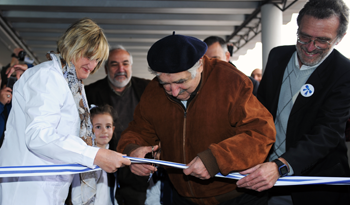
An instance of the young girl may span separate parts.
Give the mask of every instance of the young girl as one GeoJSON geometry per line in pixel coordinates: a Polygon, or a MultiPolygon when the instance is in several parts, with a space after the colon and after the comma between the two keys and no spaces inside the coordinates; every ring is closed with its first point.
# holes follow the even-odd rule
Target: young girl
{"type": "Polygon", "coordinates": [[[99,148],[104,148],[108,149],[108,144],[112,137],[114,132],[115,126],[113,126],[113,113],[112,107],[108,105],[103,105],[105,106],[99,106],[93,107],[90,111],[92,124],[93,126],[92,130],[95,135],[95,140],[96,146],[101,147],[99,148]]]}
{"type": "MultiPolygon", "coordinates": [[[[95,106],[93,104],[90,113],[93,128],[92,129],[95,136],[95,142],[96,146],[102,149],[109,149],[109,142],[112,138],[115,127],[113,124],[113,109],[110,105],[99,106],[95,106]]],[[[115,189],[111,191],[108,185],[107,173],[102,170],[95,172],[97,181],[96,182],[97,187],[96,188],[96,193],[95,204],[100,205],[98,204],[105,205],[113,205],[112,201],[114,201],[114,204],[117,205],[114,195],[112,197],[111,193],[115,193],[115,189]]],[[[80,180],[76,179],[78,177],[75,177],[72,184],[72,200],[73,204],[81,204],[81,195],[79,187],[80,180]]]]}

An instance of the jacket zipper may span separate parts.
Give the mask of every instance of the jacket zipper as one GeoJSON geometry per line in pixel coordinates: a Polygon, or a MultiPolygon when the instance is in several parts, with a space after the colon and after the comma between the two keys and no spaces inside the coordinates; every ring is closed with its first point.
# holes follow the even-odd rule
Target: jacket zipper
{"type": "MultiPolygon", "coordinates": [[[[185,143],[186,137],[186,122],[187,116],[187,112],[185,109],[184,116],[183,132],[183,151],[184,163],[187,164],[186,159],[186,148],[185,150],[186,141],[185,143]]],[[[189,180],[188,181],[188,185],[192,196],[194,197],[194,195],[192,187],[189,180]]],[[[188,179],[188,176],[185,177],[188,179]]]]}
{"type": "MultiPolygon", "coordinates": [[[[187,164],[186,159],[186,153],[185,148],[186,142],[185,144],[186,136],[186,123],[188,107],[190,106],[187,106],[187,109],[180,105],[180,106],[184,111],[184,115],[183,132],[183,154],[184,164],[187,164]]],[[[194,197],[194,195],[192,187],[189,180],[188,181],[188,185],[192,196],[194,197]]],[[[177,104],[179,104],[173,100],[168,96],[167,97],[168,99],[173,102],[177,104]]],[[[184,176],[187,178],[188,180],[188,176],[184,176]]]]}
{"type": "Polygon", "coordinates": [[[187,111],[184,112],[184,117],[183,132],[183,151],[184,163],[187,164],[186,159],[186,153],[185,148],[186,142],[185,144],[186,136],[186,123],[187,111]]]}

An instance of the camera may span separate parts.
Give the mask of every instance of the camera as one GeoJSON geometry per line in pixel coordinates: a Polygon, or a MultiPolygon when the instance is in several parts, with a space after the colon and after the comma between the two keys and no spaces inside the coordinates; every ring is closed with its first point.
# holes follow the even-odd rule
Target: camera
{"type": "Polygon", "coordinates": [[[26,54],[26,52],[25,51],[21,51],[17,54],[19,55],[17,56],[19,61],[24,61],[26,54]]]}
{"type": "Polygon", "coordinates": [[[7,83],[6,87],[8,87],[12,89],[13,89],[13,87],[14,83],[18,80],[17,79],[15,76],[11,76],[7,79],[7,83]]]}

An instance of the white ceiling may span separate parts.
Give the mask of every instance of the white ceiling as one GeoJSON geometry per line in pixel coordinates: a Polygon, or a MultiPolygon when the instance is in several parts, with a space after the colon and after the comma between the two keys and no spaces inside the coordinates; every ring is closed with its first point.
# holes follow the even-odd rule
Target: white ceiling
{"type": "MultiPolygon", "coordinates": [[[[194,36],[202,40],[211,35],[216,35],[226,39],[231,36],[230,41],[234,43],[241,40],[240,36],[247,34],[250,28],[256,27],[259,31],[259,11],[255,18],[251,18],[245,27],[241,29],[232,36],[237,30],[262,4],[268,2],[264,0],[230,0],[217,1],[195,0],[190,1],[178,0],[163,1],[159,0],[130,0],[126,1],[112,0],[8,0],[0,0],[0,18],[0,64],[5,65],[9,62],[12,49],[18,46],[23,47],[36,58],[38,62],[46,61],[45,52],[56,49],[56,41],[72,23],[81,18],[87,17],[92,19],[101,26],[104,30],[110,45],[123,45],[134,57],[133,74],[140,77],[152,78],[147,69],[146,55],[148,50],[153,43],[175,31],[179,34],[194,36]]],[[[307,0],[274,0],[269,2],[277,3],[282,8],[290,5],[292,6],[283,12],[285,24],[289,21],[292,13],[297,13],[307,0]]],[[[105,76],[103,68],[83,82],[87,84],[105,76]]],[[[244,54],[249,46],[244,46],[237,51],[236,47],[233,60],[244,54]]],[[[259,32],[247,45],[253,45],[260,40],[259,32]]]]}

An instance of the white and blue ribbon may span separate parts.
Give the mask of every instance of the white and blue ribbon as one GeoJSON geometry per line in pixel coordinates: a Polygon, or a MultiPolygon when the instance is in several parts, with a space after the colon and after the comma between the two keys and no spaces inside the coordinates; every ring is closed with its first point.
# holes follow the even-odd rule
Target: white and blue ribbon
{"type": "MultiPolygon", "coordinates": [[[[350,178],[346,177],[316,177],[296,176],[284,176],[286,177],[279,178],[276,182],[274,186],[285,186],[306,185],[322,185],[320,184],[327,185],[350,185],[350,178]]],[[[242,175],[237,172],[233,172],[225,176],[220,173],[219,173],[214,176],[218,177],[227,178],[238,180],[246,176],[242,175]]]]}
{"type": "MultiPolygon", "coordinates": [[[[0,167],[0,178],[5,177],[13,177],[36,176],[59,175],[75,174],[94,171],[102,169],[97,166],[93,169],[77,164],[64,164],[60,165],[49,165],[27,166],[14,166],[0,167]]],[[[350,177],[317,177],[295,176],[287,176],[278,179],[274,186],[283,186],[306,185],[318,185],[322,184],[333,185],[350,185],[350,177]]],[[[124,157],[129,159],[133,163],[149,163],[167,166],[182,169],[189,168],[184,164],[178,163],[161,160],[139,158],[124,156],[124,157]]],[[[227,178],[231,179],[238,180],[246,176],[242,175],[237,172],[233,172],[225,176],[220,173],[216,174],[215,177],[227,178]]]]}
{"type": "Polygon", "coordinates": [[[94,171],[102,169],[97,166],[93,169],[87,167],[79,164],[63,164],[61,165],[49,165],[27,166],[12,166],[0,167],[0,178],[7,177],[13,177],[34,176],[38,176],[59,175],[75,174],[94,171]]]}
{"type": "MultiPolygon", "coordinates": [[[[346,177],[316,177],[296,176],[284,176],[286,177],[279,178],[276,182],[274,186],[282,186],[305,185],[316,185],[320,184],[337,185],[350,185],[350,178],[346,177]]],[[[184,164],[171,162],[167,161],[151,159],[138,158],[125,156],[124,157],[129,159],[133,163],[151,163],[156,164],[173,167],[183,169],[185,169],[189,167],[184,164]]],[[[233,172],[225,176],[220,173],[216,174],[215,177],[227,178],[232,179],[238,180],[246,176],[241,174],[237,172],[233,172]]]]}

